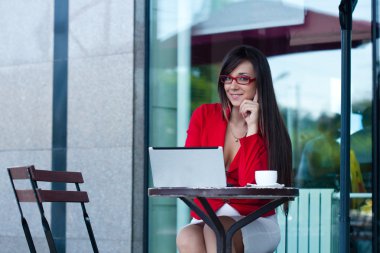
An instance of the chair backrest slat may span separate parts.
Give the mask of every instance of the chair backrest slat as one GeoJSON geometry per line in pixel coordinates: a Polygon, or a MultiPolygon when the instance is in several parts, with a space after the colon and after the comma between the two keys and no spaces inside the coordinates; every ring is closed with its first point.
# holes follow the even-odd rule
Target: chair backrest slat
{"type": "Polygon", "coordinates": [[[36,202],[35,194],[33,190],[16,190],[16,192],[19,202],[36,202]]]}
{"type": "Polygon", "coordinates": [[[53,171],[31,169],[32,179],[37,181],[52,182],[73,183],[83,183],[84,181],[82,175],[82,173],[78,172],[57,171],[53,171]]]}
{"type": "Polygon", "coordinates": [[[74,191],[48,190],[44,190],[38,189],[37,192],[40,201],[45,202],[89,202],[89,200],[87,192],[81,191],[74,191]]]}
{"type": "Polygon", "coordinates": [[[27,179],[31,176],[29,176],[28,168],[30,167],[26,166],[24,167],[18,167],[8,168],[9,171],[13,180],[20,179],[27,179]]]}

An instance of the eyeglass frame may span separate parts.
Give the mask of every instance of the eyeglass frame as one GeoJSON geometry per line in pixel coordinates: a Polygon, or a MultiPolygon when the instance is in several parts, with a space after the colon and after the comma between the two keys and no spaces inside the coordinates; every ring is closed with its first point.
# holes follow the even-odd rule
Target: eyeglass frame
{"type": "Polygon", "coordinates": [[[231,75],[220,75],[219,77],[219,81],[224,85],[229,85],[233,83],[234,80],[237,84],[242,85],[248,85],[252,82],[256,80],[256,77],[254,77],[252,78],[246,75],[239,75],[235,77],[231,75]],[[240,83],[237,79],[241,77],[248,78],[249,80],[249,82],[247,83],[240,83]],[[220,79],[223,77],[228,77],[232,79],[233,80],[229,83],[226,83],[224,80],[224,82],[220,79]]]}

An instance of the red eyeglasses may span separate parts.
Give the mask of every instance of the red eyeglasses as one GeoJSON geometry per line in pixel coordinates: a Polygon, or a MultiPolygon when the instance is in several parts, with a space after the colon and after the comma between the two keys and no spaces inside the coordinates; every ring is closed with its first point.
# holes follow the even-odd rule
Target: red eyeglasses
{"type": "Polygon", "coordinates": [[[257,78],[252,78],[248,76],[244,75],[241,75],[234,77],[230,75],[220,75],[219,78],[220,82],[224,84],[233,84],[231,83],[235,80],[238,84],[243,85],[247,85],[253,81],[257,80],[255,79],[257,78]]]}

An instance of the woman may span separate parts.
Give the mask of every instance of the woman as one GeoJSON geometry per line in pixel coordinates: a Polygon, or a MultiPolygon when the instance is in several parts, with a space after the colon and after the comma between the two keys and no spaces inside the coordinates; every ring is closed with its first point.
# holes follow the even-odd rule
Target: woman
{"type": "MultiPolygon", "coordinates": [[[[221,66],[218,88],[220,103],[212,104],[204,104],[195,110],[190,121],[186,143],[186,147],[203,146],[223,146],[224,158],[228,185],[245,187],[247,183],[255,183],[254,175],[256,170],[274,169],[278,171],[278,182],[291,186],[291,146],[290,139],[280,114],[275,97],[269,64],[265,56],[258,50],[249,46],[239,46],[230,51],[226,56],[221,66]]],[[[280,231],[275,211],[272,210],[236,233],[233,239],[233,252],[238,253],[246,252],[259,253],[274,252],[280,240],[280,231]]],[[[177,245],[180,253],[195,252],[193,253],[216,252],[216,237],[210,227],[203,223],[195,213],[191,212],[193,219],[190,224],[184,227],[177,236],[177,245]]],[[[216,211],[224,227],[228,228],[234,221],[242,218],[266,203],[265,200],[250,200],[232,199],[227,201],[216,199],[209,199],[210,206],[216,211]]]]}

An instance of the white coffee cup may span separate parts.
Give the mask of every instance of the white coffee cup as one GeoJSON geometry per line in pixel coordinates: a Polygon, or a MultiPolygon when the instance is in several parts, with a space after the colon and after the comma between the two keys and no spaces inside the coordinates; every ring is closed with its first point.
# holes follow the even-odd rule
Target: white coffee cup
{"type": "Polygon", "coordinates": [[[255,176],[256,184],[265,186],[266,185],[273,185],[277,183],[277,171],[273,170],[260,170],[255,172],[255,176]]]}

